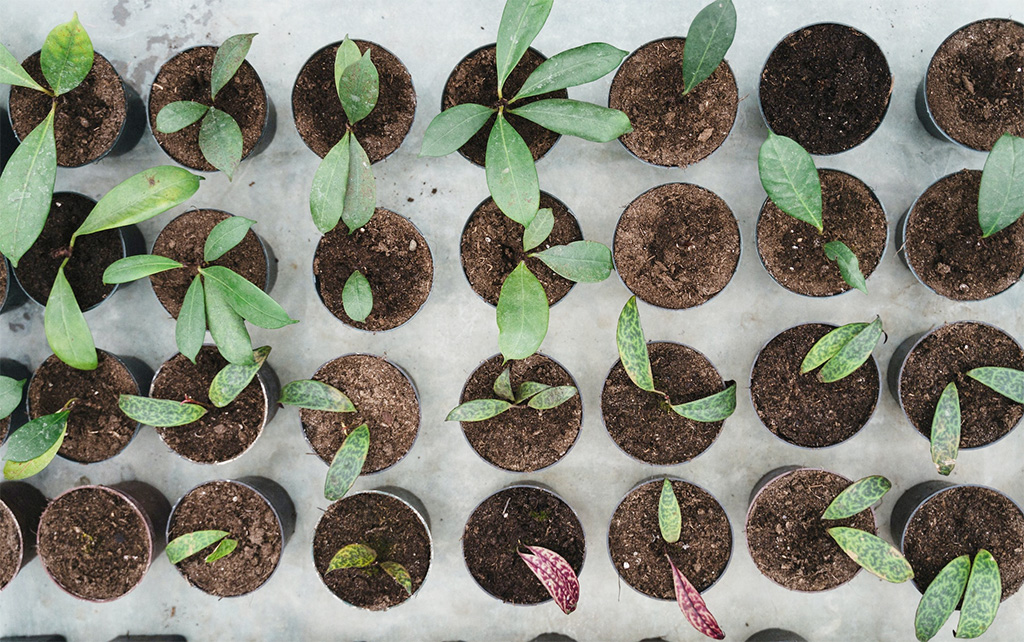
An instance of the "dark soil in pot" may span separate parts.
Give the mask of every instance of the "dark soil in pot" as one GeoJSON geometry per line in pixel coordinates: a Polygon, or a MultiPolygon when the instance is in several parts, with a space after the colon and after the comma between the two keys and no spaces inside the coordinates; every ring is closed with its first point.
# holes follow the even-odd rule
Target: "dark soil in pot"
{"type": "Polygon", "coordinates": [[[945,134],[962,144],[980,151],[989,151],[1000,136],[1008,132],[1017,136],[1024,136],[1024,76],[1020,73],[1024,60],[1024,24],[1004,19],[986,19],[969,24],[950,35],[940,46],[932,58],[927,71],[925,84],[928,109],[936,122],[945,134]]]}
{"type": "MultiPolygon", "coordinates": [[[[600,401],[605,425],[611,437],[624,452],[644,462],[657,465],[671,465],[691,460],[709,448],[721,431],[724,422],[696,422],[681,416],[665,406],[660,395],[642,390],[630,380],[621,363],[617,361],[606,378],[600,401]]],[[[716,369],[704,355],[688,346],[667,342],[651,342],[648,346],[655,387],[669,395],[674,405],[696,400],[724,390],[727,386],[716,369]]]]}
{"type": "MultiPolygon", "coordinates": [[[[150,127],[157,142],[169,156],[182,165],[199,171],[217,171],[204,157],[198,143],[201,120],[177,132],[168,134],[159,132],[156,127],[156,118],[161,109],[172,102],[188,100],[211,106],[211,73],[217,46],[198,46],[186,50],[174,56],[161,67],[154,80],[151,88],[148,107],[150,127]]],[[[266,128],[269,107],[266,92],[258,75],[248,61],[243,61],[236,74],[218,93],[212,105],[230,115],[238,125],[243,136],[242,158],[247,157],[255,148],[266,128]]]]}
{"type": "Polygon", "coordinates": [[[488,593],[507,603],[520,604],[533,604],[549,601],[551,597],[517,552],[527,545],[546,548],[562,556],[578,576],[582,567],[585,554],[585,539],[581,524],[572,509],[553,493],[536,487],[513,486],[491,495],[476,508],[467,521],[462,539],[464,557],[469,571],[478,584],[488,593]]]}
{"type": "MultiPolygon", "coordinates": [[[[551,465],[563,458],[575,442],[582,426],[583,408],[579,394],[553,409],[537,410],[525,405],[513,408],[493,418],[475,422],[460,422],[469,443],[480,456],[501,469],[519,472],[535,471],[551,465]]],[[[523,382],[532,381],[552,386],[575,386],[576,382],[560,364],[542,354],[535,354],[523,360],[514,360],[509,364],[511,385],[515,391],[523,382]]],[[[460,404],[477,399],[494,398],[493,384],[505,367],[500,353],[483,362],[469,377],[460,395],[460,404]]]]}
{"type": "MultiPolygon", "coordinates": [[[[78,87],[58,97],[54,123],[54,130],[58,165],[65,167],[77,167],[97,160],[109,151],[117,141],[128,114],[128,98],[122,80],[111,64],[100,53],[94,53],[93,67],[78,87]]],[[[44,120],[52,108],[53,100],[50,96],[29,88],[11,86],[10,116],[13,129],[20,140],[24,140],[38,124],[44,120]]],[[[49,87],[41,70],[39,52],[23,61],[22,66],[42,86],[49,87]]]]}
{"type": "Polygon", "coordinates": [[[368,610],[379,611],[398,605],[411,597],[400,585],[376,565],[363,569],[341,569],[325,573],[331,559],[344,546],[355,543],[367,544],[377,552],[379,561],[392,561],[403,565],[411,577],[413,594],[422,585],[431,563],[431,541],[429,533],[419,514],[405,502],[391,495],[378,492],[365,492],[348,496],[332,504],[324,513],[317,524],[313,540],[313,556],[316,569],[327,588],[345,602],[368,610]]]}
{"type": "Polygon", "coordinates": [[[640,159],[659,166],[685,167],[710,155],[726,140],[735,120],[739,101],[736,81],[729,64],[723,60],[711,75],[683,96],[682,62],[685,39],[672,37],[654,41],[642,46],[625,59],[612,81],[609,98],[609,107],[626,112],[634,131],[619,138],[625,147],[640,159]]]}
{"type": "Polygon", "coordinates": [[[989,444],[1010,432],[1024,416],[1024,406],[1016,403],[966,375],[972,368],[990,366],[1024,370],[1024,351],[1013,338],[993,326],[974,322],[959,322],[939,327],[918,343],[905,360],[899,379],[899,398],[905,413],[915,428],[923,435],[930,438],[931,425],[936,406],[943,390],[951,381],[957,385],[961,411],[961,448],[972,448],[989,444]]]}
{"type": "Polygon", "coordinates": [[[335,61],[339,42],[322,48],[312,55],[300,71],[292,91],[292,108],[296,127],[305,144],[322,158],[334,147],[349,127],[366,152],[371,163],[376,163],[394,152],[402,143],[411,128],[416,108],[416,97],[409,71],[399,59],[378,44],[361,40],[353,40],[362,54],[370,49],[370,58],[379,73],[379,95],[377,105],[368,116],[354,125],[350,125],[338,96],[334,77],[335,61]]]}
{"type": "Polygon", "coordinates": [[[301,422],[307,440],[316,453],[325,463],[330,464],[350,431],[364,423],[370,428],[370,445],[362,470],[363,474],[376,472],[390,467],[402,459],[411,448],[418,432],[421,415],[416,391],[412,383],[402,371],[384,358],[366,354],[353,354],[337,358],[324,364],[312,378],[332,386],[346,394],[356,408],[355,413],[338,413],[300,409],[301,422]]]}
{"type": "Polygon", "coordinates": [[[615,266],[625,285],[642,300],[656,306],[673,309],[691,308],[704,303],[719,293],[730,282],[739,261],[741,250],[738,224],[727,204],[713,192],[693,184],[671,183],[651,189],[637,197],[623,212],[616,227],[614,242],[615,266]]]}
{"type": "MultiPolygon", "coordinates": [[[[463,103],[473,103],[498,108],[495,45],[491,44],[480,48],[469,54],[459,62],[448,77],[442,96],[442,111],[463,103]]],[[[507,120],[523,138],[527,144],[535,160],[541,158],[557,141],[560,135],[513,114],[506,114],[507,120]]],[[[547,57],[530,47],[504,83],[503,93],[504,99],[510,99],[517,93],[529,76],[547,57]]],[[[460,154],[478,166],[484,166],[488,136],[495,120],[496,114],[466,143],[459,150],[460,154]]],[[[565,89],[515,101],[513,107],[529,104],[538,100],[569,97],[565,89]]]]}
{"type": "Polygon", "coordinates": [[[268,257],[258,236],[250,229],[240,243],[211,264],[204,261],[204,249],[207,238],[214,227],[232,215],[226,212],[212,209],[200,209],[186,212],[178,216],[165,226],[154,243],[152,253],[181,262],[185,267],[152,275],[150,279],[156,296],[167,311],[176,319],[186,293],[199,269],[215,265],[229,268],[265,291],[270,288],[268,257]]]}
{"type": "Polygon", "coordinates": [[[876,530],[873,511],[868,510],[843,520],[822,520],[821,516],[834,498],[853,482],[837,474],[817,469],[798,469],[782,475],[771,481],[754,497],[747,515],[746,530],[748,549],[760,572],[781,586],[795,591],[821,591],[834,588],[850,580],[861,568],[843,552],[826,530],[833,527],[851,527],[874,534],[876,530]]]}
{"type": "Polygon", "coordinates": [[[853,288],[843,279],[837,263],[828,259],[823,245],[834,240],[843,241],[857,256],[862,274],[868,279],[882,259],[887,239],[887,222],[883,206],[870,188],[856,177],[841,171],[824,169],[818,172],[822,188],[822,218],[824,233],[820,233],[811,225],[787,215],[769,199],[765,199],[757,224],[757,246],[762,263],[775,281],[792,292],[815,297],[836,295],[853,288]]]}
{"type": "Polygon", "coordinates": [[[528,257],[529,253],[536,253],[557,245],[565,245],[583,238],[577,219],[566,205],[546,192],[541,192],[539,208],[552,208],[554,219],[554,225],[548,239],[528,252],[523,250],[524,227],[503,214],[490,196],[478,206],[467,221],[461,236],[460,255],[463,271],[474,292],[490,304],[496,307],[505,278],[523,261],[544,287],[550,305],[559,302],[572,288],[575,283],[558,275],[537,258],[528,257]]]}
{"type": "Polygon", "coordinates": [[[150,397],[180,401],[188,397],[207,408],[209,412],[195,422],[183,426],[155,429],[167,446],[184,458],[199,463],[222,463],[238,457],[251,447],[270,418],[267,399],[258,376],[225,408],[217,408],[210,402],[208,392],[211,381],[227,362],[212,345],[203,345],[194,365],[183,355],[177,354],[163,364],[157,372],[152,384],[150,397]]]}
{"type": "Polygon", "coordinates": [[[751,376],[751,396],[755,410],[763,425],[779,438],[797,446],[819,448],[837,444],[853,436],[865,425],[872,415],[877,404],[880,388],[879,372],[873,357],[848,376],[836,382],[824,383],[818,379],[818,370],[800,375],[800,366],[807,353],[819,339],[836,327],[828,324],[805,324],[788,329],[776,336],[762,348],[753,366],[751,376]]]}
{"type": "Polygon", "coordinates": [[[36,536],[41,515],[47,504],[47,500],[39,490],[25,482],[2,482],[0,486],[0,590],[4,589],[16,576],[21,568],[35,556],[36,536]]]}
{"type": "Polygon", "coordinates": [[[777,134],[793,138],[809,152],[816,154],[833,154],[847,150],[866,140],[881,123],[889,104],[893,82],[885,56],[877,44],[860,31],[844,25],[824,23],[802,28],[788,35],[773,49],[762,69],[759,90],[761,111],[770,129],[777,134]]]}
{"type": "Polygon", "coordinates": [[[659,528],[658,509],[662,480],[650,481],[634,489],[621,501],[611,519],[608,536],[608,545],[613,564],[620,577],[636,590],[655,598],[674,600],[675,595],[671,567],[666,558],[667,554],[698,591],[704,591],[716,582],[724,571],[731,556],[732,546],[731,528],[724,509],[714,497],[700,487],[681,480],[672,479],[672,486],[680,505],[682,520],[680,540],[672,544],[665,543],[659,528]]]}
{"type": "Polygon", "coordinates": [[[988,298],[1006,290],[1019,280],[1024,269],[1024,222],[1020,220],[985,239],[978,220],[978,197],[982,171],[965,169],[936,181],[918,198],[907,215],[904,232],[905,238],[903,245],[906,260],[914,273],[923,283],[937,293],[950,299],[968,301],[988,298]]]}
{"type": "Polygon", "coordinates": [[[410,221],[387,209],[377,208],[370,222],[351,235],[343,222],[320,239],[313,260],[313,276],[319,296],[331,313],[346,324],[359,329],[371,331],[390,330],[403,324],[411,318],[425,302],[430,291],[433,277],[433,260],[425,239],[410,221]],[[346,281],[356,268],[363,273],[370,285],[373,298],[373,306],[370,315],[361,323],[355,322],[345,313],[342,301],[342,294],[346,281]]]}

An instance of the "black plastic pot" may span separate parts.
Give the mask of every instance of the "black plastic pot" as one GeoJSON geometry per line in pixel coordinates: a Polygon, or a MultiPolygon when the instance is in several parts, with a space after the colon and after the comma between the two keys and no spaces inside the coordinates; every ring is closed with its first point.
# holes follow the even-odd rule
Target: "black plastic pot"
{"type": "Polygon", "coordinates": [[[791,631],[777,628],[763,629],[747,638],[746,642],[807,642],[805,638],[791,631]]]}
{"type": "MultiPolygon", "coordinates": [[[[0,482],[0,511],[8,512],[8,517],[13,519],[18,526],[18,544],[19,552],[17,565],[10,579],[14,580],[20,570],[36,556],[36,536],[41,515],[47,504],[47,499],[39,490],[27,483],[18,481],[0,482]]],[[[0,590],[4,589],[4,585],[0,585],[0,590]]],[[[5,573],[10,571],[4,569],[5,573]]]]}
{"type": "Polygon", "coordinates": [[[7,276],[7,287],[3,297],[0,301],[0,314],[12,311],[25,302],[27,298],[16,278],[12,266],[6,257],[0,257],[0,269],[4,270],[7,276]]]}

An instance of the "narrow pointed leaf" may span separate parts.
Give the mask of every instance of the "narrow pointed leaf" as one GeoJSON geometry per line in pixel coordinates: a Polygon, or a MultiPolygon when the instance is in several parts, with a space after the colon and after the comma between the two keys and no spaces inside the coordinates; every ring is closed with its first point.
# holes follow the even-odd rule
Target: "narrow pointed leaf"
{"type": "Polygon", "coordinates": [[[761,146],[758,157],[758,166],[761,183],[773,203],[786,214],[813,226],[821,233],[823,229],[822,220],[822,201],[820,180],[812,158],[797,142],[789,138],[769,133],[769,137],[761,146]]]}
{"type": "Polygon", "coordinates": [[[17,380],[10,377],[0,376],[0,419],[8,417],[21,404],[23,396],[23,390],[26,380],[17,380]]]}
{"type": "Polygon", "coordinates": [[[465,421],[469,422],[486,420],[498,415],[506,411],[513,406],[510,402],[500,399],[477,399],[461,404],[451,411],[446,417],[445,421],[465,421]]]}
{"type": "Polygon", "coordinates": [[[958,605],[967,585],[971,566],[970,557],[966,554],[954,559],[943,568],[927,587],[918,605],[915,617],[915,631],[917,639],[921,642],[926,642],[937,634],[958,605]]]}
{"type": "Polygon", "coordinates": [[[36,474],[43,470],[53,459],[57,454],[63,442],[66,435],[66,431],[64,431],[50,449],[40,456],[27,462],[6,461],[3,468],[4,478],[7,480],[19,480],[27,478],[36,474]]]}
{"type": "Polygon", "coordinates": [[[55,94],[59,96],[76,88],[85,78],[93,67],[94,55],[93,46],[89,37],[75,13],[71,21],[60,25],[51,30],[44,42],[40,55],[40,65],[43,74],[55,94]]]}
{"type": "Polygon", "coordinates": [[[945,388],[938,401],[931,425],[930,439],[932,460],[940,475],[949,475],[955,466],[961,435],[961,414],[958,391],[954,382],[950,382],[945,388]]]}
{"type": "Polygon", "coordinates": [[[498,397],[506,400],[512,402],[516,401],[515,395],[512,389],[510,378],[510,367],[506,367],[497,378],[492,388],[494,392],[498,397]]]}
{"type": "Polygon", "coordinates": [[[195,364],[196,357],[204,342],[206,333],[206,322],[205,297],[200,275],[196,275],[187,291],[177,318],[175,333],[176,342],[179,352],[195,364]]]}
{"type": "Polygon", "coordinates": [[[40,85],[28,74],[9,50],[2,44],[0,44],[0,84],[5,84],[25,87],[45,93],[49,93],[46,89],[40,85]]]}
{"type": "Polygon", "coordinates": [[[401,586],[406,591],[408,595],[412,595],[412,582],[411,577],[405,567],[395,562],[390,561],[380,562],[381,568],[401,586]]]}
{"type": "Polygon", "coordinates": [[[535,353],[540,347],[548,329],[549,313],[547,296],[539,280],[529,270],[523,261],[504,280],[499,296],[496,312],[497,323],[499,331],[498,344],[505,361],[512,359],[523,359],[535,353]]]}
{"type": "Polygon", "coordinates": [[[243,63],[256,33],[232,35],[219,46],[214,58],[211,74],[211,94],[214,99],[218,93],[235,75],[243,63]]]}
{"type": "Polygon", "coordinates": [[[472,103],[464,103],[450,108],[442,112],[431,121],[426,130],[420,153],[421,156],[435,157],[444,156],[458,150],[484,126],[495,110],[489,107],[472,103]]]}
{"type": "Polygon", "coordinates": [[[641,324],[635,295],[628,300],[620,314],[617,325],[616,340],[618,351],[622,365],[629,377],[639,388],[651,392],[655,391],[647,345],[641,324]]]}
{"type": "Polygon", "coordinates": [[[727,418],[736,410],[736,382],[731,382],[724,390],[700,399],[685,403],[671,406],[672,410],[681,416],[696,422],[713,422],[722,421],[727,418]]]}
{"type": "Polygon", "coordinates": [[[862,331],[868,327],[869,323],[851,323],[832,330],[815,343],[802,361],[800,371],[802,375],[817,368],[838,354],[841,349],[862,331]]]}
{"type": "Polygon", "coordinates": [[[349,122],[353,124],[365,118],[375,108],[379,95],[379,74],[370,57],[369,48],[357,62],[353,63],[346,67],[336,85],[338,95],[349,122]]]}
{"type": "Polygon", "coordinates": [[[666,478],[663,483],[659,500],[658,515],[660,532],[663,539],[670,544],[678,541],[681,533],[681,511],[670,480],[666,478]]]}
{"type": "Polygon", "coordinates": [[[228,301],[228,295],[221,284],[212,279],[204,282],[203,289],[204,294],[207,325],[214,342],[222,356],[231,363],[242,364],[252,363],[253,351],[249,334],[245,327],[244,319],[232,308],[228,301]]]}
{"type": "Polygon", "coordinates": [[[614,140],[633,130],[627,115],[618,110],[570,99],[545,99],[533,102],[511,110],[512,113],[536,123],[547,129],[562,134],[575,136],[589,141],[602,143],[614,140]]]}
{"type": "Polygon", "coordinates": [[[340,44],[336,53],[334,71],[335,85],[336,89],[341,82],[342,76],[346,69],[359,61],[362,56],[356,44],[346,35],[345,39],[340,44]]]}
{"type": "Polygon", "coordinates": [[[166,105],[157,113],[156,128],[158,132],[168,134],[177,132],[195,123],[208,112],[209,106],[193,101],[176,101],[166,105]]]}
{"type": "Polygon", "coordinates": [[[360,323],[364,322],[373,309],[373,297],[369,282],[359,270],[354,270],[346,281],[342,293],[342,302],[345,313],[354,321],[360,323]]]}
{"type": "Polygon", "coordinates": [[[103,274],[103,284],[117,284],[129,282],[166,271],[183,267],[180,262],[158,255],[137,255],[124,258],[116,261],[107,267],[103,274]]]}
{"type": "Polygon", "coordinates": [[[860,269],[857,257],[849,247],[841,241],[832,241],[825,244],[823,249],[828,259],[837,263],[844,281],[851,286],[867,294],[866,280],[860,269]]]}
{"type": "Polygon", "coordinates": [[[368,546],[361,544],[351,544],[344,547],[337,552],[330,562],[326,572],[340,569],[351,568],[361,568],[371,565],[376,559],[377,555],[376,551],[368,546]]]}
{"type": "Polygon", "coordinates": [[[73,291],[65,275],[63,264],[58,271],[45,307],[44,316],[44,330],[50,349],[65,363],[79,370],[94,370],[99,363],[93,338],[73,291]]]}
{"type": "Polygon", "coordinates": [[[18,262],[34,243],[43,229],[50,210],[56,174],[56,152],[54,132],[54,113],[52,109],[44,120],[17,146],[0,177],[0,250],[17,268],[18,262]]]}
{"type": "Polygon", "coordinates": [[[819,374],[821,380],[826,383],[837,381],[851,374],[863,365],[871,356],[873,350],[883,334],[882,323],[880,317],[875,320],[851,339],[824,365],[819,374]]]}
{"type": "Polygon", "coordinates": [[[326,499],[333,501],[343,498],[361,473],[368,451],[370,439],[369,431],[366,424],[361,424],[348,435],[334,457],[327,473],[325,481],[324,493],[326,499]]]}
{"type": "Polygon", "coordinates": [[[518,388],[514,401],[517,404],[521,403],[542,392],[552,387],[549,385],[531,381],[527,381],[522,383],[518,388]]]}
{"type": "Polygon", "coordinates": [[[333,412],[355,412],[356,408],[350,399],[340,391],[332,386],[316,380],[301,380],[288,383],[282,389],[279,403],[306,409],[333,412]]]}
{"type": "Polygon", "coordinates": [[[357,139],[353,136],[350,141],[349,148],[349,159],[348,180],[342,214],[342,218],[351,233],[366,225],[373,215],[376,205],[376,182],[371,169],[371,165],[367,155],[357,139]]]}
{"type": "Polygon", "coordinates": [[[876,475],[863,478],[853,483],[836,496],[822,515],[823,519],[834,520],[845,519],[863,511],[878,503],[891,488],[891,482],[883,476],[876,475]]]}
{"type": "Polygon", "coordinates": [[[205,159],[216,168],[224,173],[231,180],[242,158],[244,141],[239,125],[229,114],[212,106],[201,122],[198,140],[200,149],[205,159]]]}
{"type": "Polygon", "coordinates": [[[552,409],[564,403],[578,394],[578,390],[573,386],[554,386],[546,389],[531,397],[528,402],[528,406],[533,409],[542,410],[552,409]]]}
{"type": "Polygon", "coordinates": [[[182,535],[170,541],[167,545],[165,551],[171,564],[176,564],[196,554],[215,543],[224,539],[230,534],[226,531],[218,530],[201,530],[182,535]]]}
{"type": "Polygon", "coordinates": [[[485,159],[486,180],[490,194],[501,211],[508,217],[524,226],[528,226],[536,214],[539,204],[539,182],[532,154],[525,142],[515,129],[507,122],[503,115],[499,114],[488,137],[485,159]]]}
{"type": "Polygon", "coordinates": [[[206,414],[208,410],[199,404],[122,394],[119,398],[119,409],[128,417],[142,424],[157,427],[173,427],[185,425],[194,422],[206,414]]]}
{"type": "Polygon", "coordinates": [[[496,62],[499,97],[504,83],[536,37],[546,21],[553,4],[553,0],[507,0],[499,24],[496,46],[496,62]]]}
{"type": "Polygon", "coordinates": [[[989,551],[982,549],[975,556],[965,591],[956,632],[956,638],[967,639],[979,637],[985,632],[994,620],[1002,597],[1002,589],[1000,572],[996,561],[989,551]]]}
{"type": "Polygon", "coordinates": [[[528,252],[544,242],[548,237],[553,229],[554,221],[553,213],[551,208],[541,208],[537,212],[534,218],[526,228],[523,237],[523,249],[528,252]]]}
{"type": "Polygon", "coordinates": [[[999,367],[981,367],[968,371],[967,375],[1000,394],[1017,403],[1024,403],[1024,372],[1015,369],[999,367]]]}
{"type": "Polygon", "coordinates": [[[560,53],[541,63],[529,76],[513,100],[534,96],[584,84],[597,80],[616,69],[629,53],[604,43],[589,43],[560,53]]]}
{"type": "Polygon", "coordinates": [[[724,633],[711,613],[699,592],[682,573],[676,566],[670,557],[666,555],[672,569],[674,587],[677,604],[689,623],[699,632],[708,637],[719,640],[724,639],[724,633]]]}
{"type": "Polygon", "coordinates": [[[827,530],[829,534],[852,560],[869,572],[889,582],[900,583],[911,579],[914,574],[909,563],[898,550],[880,538],[865,531],[846,527],[834,527],[827,530]]]}
{"type": "Polygon", "coordinates": [[[310,196],[310,209],[313,221],[321,234],[326,234],[335,228],[341,219],[344,210],[349,176],[350,154],[350,134],[348,130],[321,161],[314,176],[310,196]]]}
{"type": "Polygon", "coordinates": [[[572,242],[566,245],[557,245],[540,252],[530,255],[538,258],[545,263],[548,267],[561,276],[575,282],[600,282],[608,278],[614,268],[610,249],[603,244],[595,241],[580,240],[572,242]]]}
{"type": "Polygon", "coordinates": [[[214,262],[239,244],[245,237],[250,228],[257,222],[241,216],[231,216],[216,225],[207,237],[204,247],[204,262],[214,262]]]}
{"type": "Polygon", "coordinates": [[[102,197],[76,232],[74,236],[81,236],[105,230],[142,222],[160,214],[190,198],[198,190],[200,178],[181,168],[170,166],[161,166],[142,171],[117,185],[102,197]]]}
{"type": "Polygon", "coordinates": [[[687,93],[712,74],[724,58],[734,39],[737,19],[735,8],[731,0],[716,0],[702,9],[693,20],[688,31],[684,47],[682,68],[684,81],[683,94],[687,93]]]}
{"type": "Polygon", "coordinates": [[[238,543],[236,539],[226,538],[221,540],[216,549],[205,558],[205,562],[209,564],[230,554],[236,549],[238,543]]]}
{"type": "Polygon", "coordinates": [[[214,406],[221,408],[231,403],[251,382],[265,362],[271,351],[270,346],[263,346],[253,351],[253,363],[239,365],[231,362],[216,374],[209,387],[209,397],[214,406]]]}
{"type": "Polygon", "coordinates": [[[235,272],[223,266],[212,266],[201,269],[207,289],[214,283],[222,288],[228,304],[241,317],[262,328],[275,329],[299,322],[290,318],[282,307],[260,288],[235,272]]]}
{"type": "Polygon", "coordinates": [[[980,185],[978,206],[979,222],[984,237],[990,236],[1013,224],[1024,212],[1024,139],[1007,133],[1001,136],[993,146],[985,162],[980,185]]]}
{"type": "Polygon", "coordinates": [[[42,416],[27,423],[11,433],[7,443],[4,459],[17,462],[27,462],[43,455],[65,432],[70,410],[65,410],[53,414],[42,416]]]}
{"type": "Polygon", "coordinates": [[[563,557],[548,549],[536,546],[526,546],[530,553],[517,552],[545,588],[562,611],[566,614],[570,614],[575,610],[579,600],[580,588],[578,579],[570,564],[563,557]]]}

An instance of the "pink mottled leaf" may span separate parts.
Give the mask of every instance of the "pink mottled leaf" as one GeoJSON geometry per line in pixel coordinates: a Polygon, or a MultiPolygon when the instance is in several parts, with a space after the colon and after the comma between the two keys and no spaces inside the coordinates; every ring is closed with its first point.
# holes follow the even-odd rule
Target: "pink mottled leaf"
{"type": "Polygon", "coordinates": [[[672,569],[677,603],[691,625],[698,631],[709,637],[718,640],[724,639],[725,635],[715,619],[708,609],[699,592],[679,570],[670,558],[666,555],[672,569]]]}
{"type": "Polygon", "coordinates": [[[578,578],[570,565],[563,557],[548,549],[535,546],[526,546],[530,553],[519,552],[520,556],[526,563],[564,613],[569,614],[575,610],[579,599],[580,589],[578,578]]]}

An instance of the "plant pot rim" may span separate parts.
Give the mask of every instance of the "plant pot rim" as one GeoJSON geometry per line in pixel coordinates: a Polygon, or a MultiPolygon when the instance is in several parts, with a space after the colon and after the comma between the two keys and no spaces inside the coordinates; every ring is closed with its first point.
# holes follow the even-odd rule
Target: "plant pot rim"
{"type": "Polygon", "coordinates": [[[22,533],[22,524],[13,511],[4,501],[0,500],[0,513],[5,514],[7,518],[15,525],[16,545],[15,551],[17,555],[14,571],[7,585],[0,585],[0,592],[14,582],[21,570],[28,561],[26,554],[26,545],[22,533]]]}
{"type": "Polygon", "coordinates": [[[0,298],[0,314],[12,311],[25,302],[27,296],[22,289],[14,274],[13,268],[6,256],[0,255],[0,263],[5,271],[7,276],[7,285],[3,298],[0,298]]]}

